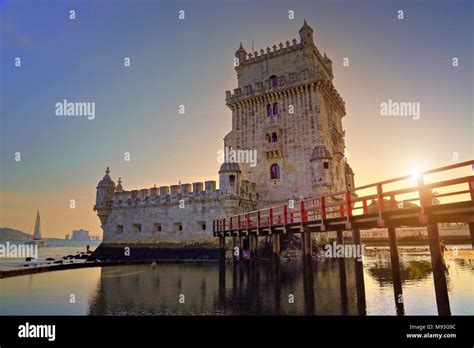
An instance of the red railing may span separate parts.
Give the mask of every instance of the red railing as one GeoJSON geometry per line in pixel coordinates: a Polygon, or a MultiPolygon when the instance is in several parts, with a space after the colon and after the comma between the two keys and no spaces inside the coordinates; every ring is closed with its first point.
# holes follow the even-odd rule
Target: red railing
{"type": "Polygon", "coordinates": [[[304,199],[298,202],[248,212],[213,221],[213,232],[259,228],[317,221],[323,225],[327,219],[345,218],[349,224],[350,216],[378,214],[378,226],[384,227],[383,212],[387,210],[396,210],[420,207],[423,216],[425,207],[434,204],[436,200],[457,196],[456,202],[470,200],[474,202],[474,175],[450,178],[446,180],[427,183],[429,176],[440,173],[455,176],[453,170],[470,167],[472,172],[474,168],[474,160],[472,160],[419,173],[418,177],[408,175],[384,181],[355,188],[350,191],[342,191],[318,197],[304,199]],[[401,188],[389,190],[388,186],[398,184],[401,188]],[[442,193],[437,193],[434,189],[446,189],[449,191],[442,193]],[[455,186],[464,186],[461,190],[455,186]],[[412,181],[408,184],[402,182],[412,181]]]}

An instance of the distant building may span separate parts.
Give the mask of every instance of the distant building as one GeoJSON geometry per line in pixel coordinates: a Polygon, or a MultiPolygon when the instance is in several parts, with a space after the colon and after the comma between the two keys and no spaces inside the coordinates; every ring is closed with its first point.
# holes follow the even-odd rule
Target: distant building
{"type": "Polygon", "coordinates": [[[89,231],[81,229],[79,230],[73,230],[72,236],[72,240],[90,240],[89,233],[89,231]]]}
{"type": "Polygon", "coordinates": [[[65,240],[69,240],[70,239],[70,235],[68,234],[65,235],[65,240]]]}

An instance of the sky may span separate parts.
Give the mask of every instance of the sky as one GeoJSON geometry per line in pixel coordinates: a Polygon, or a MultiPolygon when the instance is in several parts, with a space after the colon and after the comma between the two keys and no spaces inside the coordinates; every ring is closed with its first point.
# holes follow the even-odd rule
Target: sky
{"type": "Polygon", "coordinates": [[[225,91],[236,88],[237,82],[233,64],[234,53],[241,41],[248,51],[257,50],[296,38],[304,19],[313,27],[315,44],[332,59],[335,86],[346,103],[347,114],[343,119],[348,157],[358,186],[411,173],[415,169],[430,169],[474,158],[473,71],[473,40],[474,4],[466,0],[434,1],[262,0],[216,1],[84,0],[80,1],[36,0],[0,0],[0,226],[30,231],[38,208],[42,216],[43,237],[61,237],[75,229],[84,228],[101,235],[100,223],[93,209],[96,187],[108,165],[115,181],[121,176],[125,190],[218,179],[217,153],[223,146],[223,137],[231,130],[231,112],[225,105],[225,91]],[[55,116],[55,104],[64,100],[96,102],[95,119],[55,116]],[[380,116],[380,104],[389,100],[420,103],[420,118],[380,116]],[[130,57],[130,67],[124,67],[124,57],[130,57]],[[457,57],[460,65],[452,67],[452,57],[457,57]],[[185,10],[185,19],[178,19],[179,10],[185,10]],[[14,66],[16,57],[21,58],[21,67],[14,66]],[[288,19],[289,10],[294,10],[295,19],[288,19]],[[185,106],[185,114],[178,113],[180,104],[185,106]],[[70,10],[74,10],[77,18],[70,20],[70,10]],[[404,19],[397,19],[399,10],[403,10],[404,19]],[[130,153],[130,161],[124,161],[125,152],[130,153]],[[21,161],[14,160],[17,152],[21,153],[21,161]],[[344,57],[349,59],[349,66],[343,66],[344,57]]]}

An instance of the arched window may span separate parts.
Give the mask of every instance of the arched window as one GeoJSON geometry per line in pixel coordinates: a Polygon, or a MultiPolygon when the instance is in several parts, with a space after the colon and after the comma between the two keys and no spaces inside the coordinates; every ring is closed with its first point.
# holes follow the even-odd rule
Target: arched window
{"type": "Polygon", "coordinates": [[[235,175],[230,175],[229,178],[229,182],[230,186],[234,186],[235,182],[235,175]]]}
{"type": "Polygon", "coordinates": [[[273,134],[272,132],[271,141],[272,143],[276,143],[278,140],[277,135],[278,134],[274,132],[273,134]]]}
{"type": "Polygon", "coordinates": [[[267,106],[267,116],[272,116],[272,112],[273,108],[272,110],[272,106],[273,105],[269,104],[267,106]]]}
{"type": "Polygon", "coordinates": [[[280,179],[280,166],[277,164],[272,164],[270,169],[271,179],[280,179]]]}
{"type": "Polygon", "coordinates": [[[278,103],[274,103],[273,108],[273,115],[277,115],[278,113],[278,103]]]}
{"type": "Polygon", "coordinates": [[[271,85],[273,88],[278,87],[279,81],[278,82],[278,77],[275,75],[273,75],[270,77],[271,85]]]}

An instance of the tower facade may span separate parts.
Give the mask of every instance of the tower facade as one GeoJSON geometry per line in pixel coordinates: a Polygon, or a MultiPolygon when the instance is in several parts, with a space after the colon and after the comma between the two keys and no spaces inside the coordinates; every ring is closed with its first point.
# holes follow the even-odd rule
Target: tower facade
{"type": "Polygon", "coordinates": [[[305,22],[299,32],[300,40],[295,39],[254,52],[247,53],[241,44],[235,55],[238,86],[232,91],[226,91],[226,104],[232,112],[232,130],[224,138],[225,147],[244,150],[257,150],[257,165],[252,166],[245,163],[240,163],[241,178],[256,183],[259,207],[286,202],[290,199],[295,199],[340,191],[347,189],[347,180],[353,173],[346,175],[346,163],[344,157],[345,143],[342,119],[346,114],[344,102],[333,85],[332,61],[325,54],[321,54],[314,42],[314,30],[305,22]]]}

